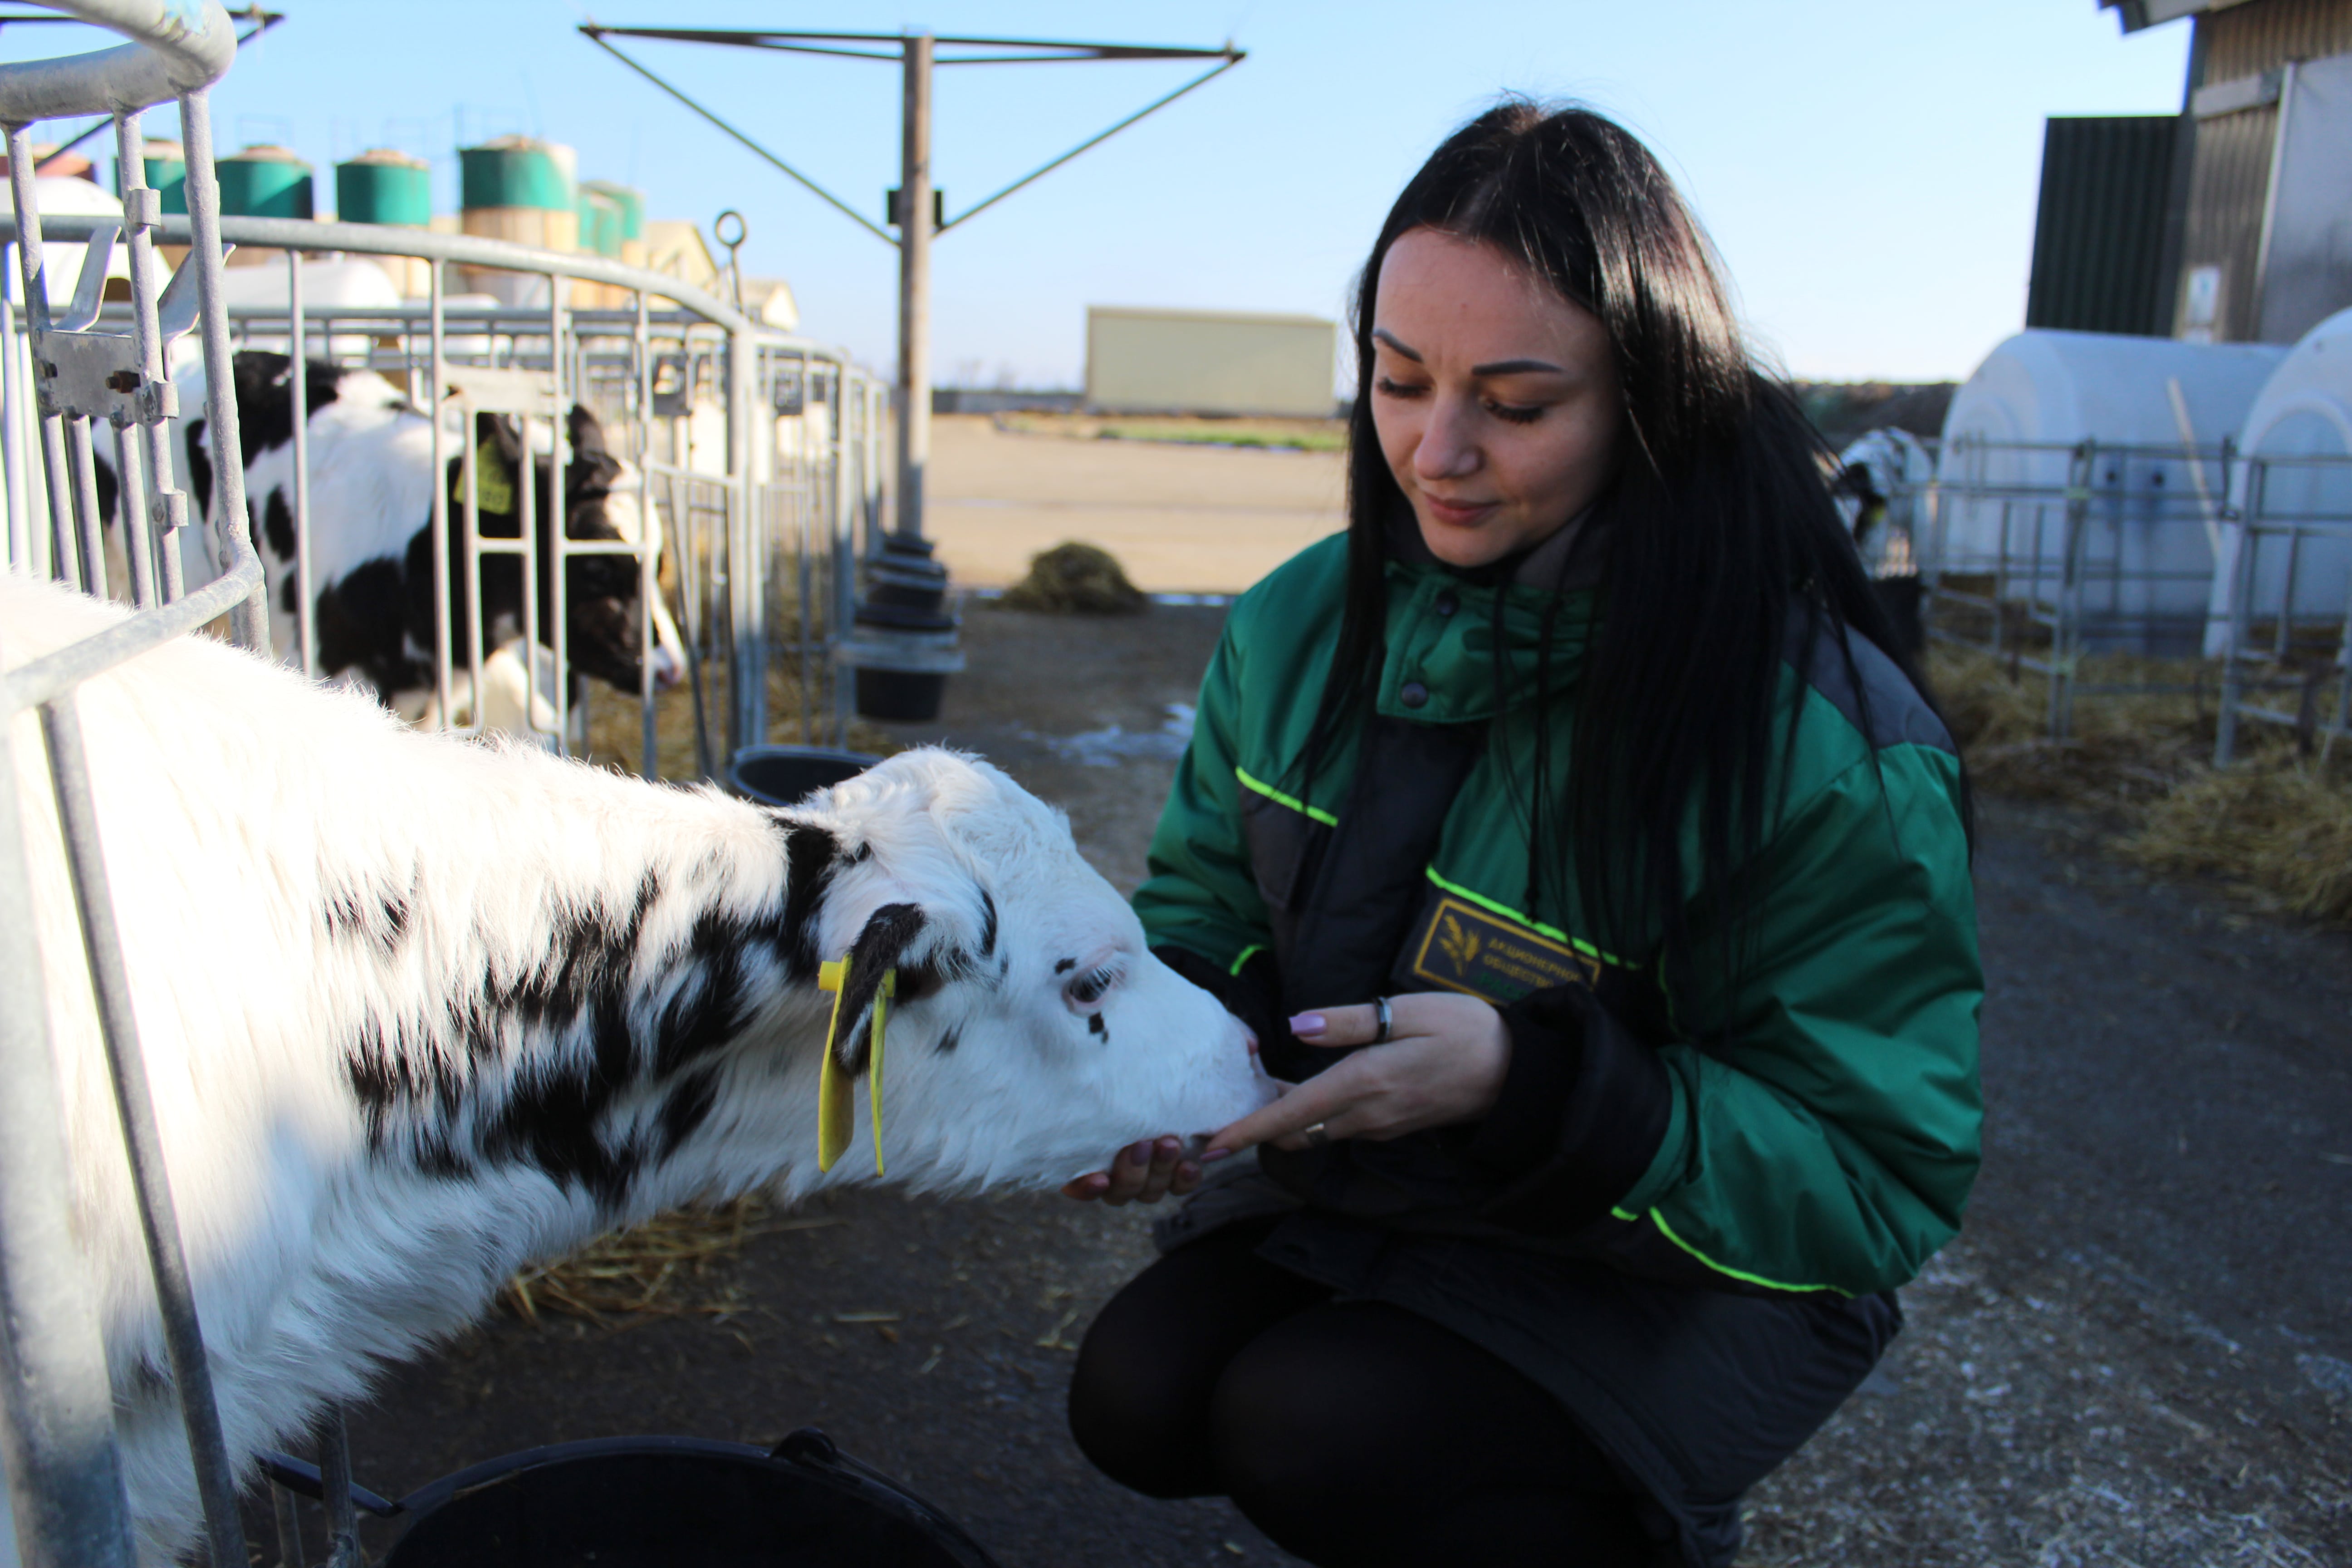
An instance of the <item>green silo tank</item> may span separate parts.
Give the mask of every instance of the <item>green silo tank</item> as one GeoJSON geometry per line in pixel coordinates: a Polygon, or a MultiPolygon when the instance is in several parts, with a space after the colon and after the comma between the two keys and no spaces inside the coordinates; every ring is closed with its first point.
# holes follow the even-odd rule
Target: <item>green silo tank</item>
{"type": "Polygon", "coordinates": [[[620,255],[623,237],[623,216],[620,206],[610,195],[592,184],[583,184],[578,194],[579,247],[582,251],[616,259],[620,255]]]}
{"type": "Polygon", "coordinates": [[[288,148],[258,144],[215,162],[223,212],[226,216],[307,219],[314,216],[312,168],[288,148]]]}
{"type": "MultiPolygon", "coordinates": [[[[142,153],[143,183],[160,193],[162,211],[167,214],[186,214],[184,151],[179,142],[150,138],[144,142],[142,153]]],[[[118,196],[121,193],[120,167],[118,163],[118,196]]]]}
{"type": "Polygon", "coordinates": [[[429,226],[432,214],[431,172],[428,163],[392,149],[373,149],[335,166],[337,213],[340,221],[424,228],[429,226]]]}

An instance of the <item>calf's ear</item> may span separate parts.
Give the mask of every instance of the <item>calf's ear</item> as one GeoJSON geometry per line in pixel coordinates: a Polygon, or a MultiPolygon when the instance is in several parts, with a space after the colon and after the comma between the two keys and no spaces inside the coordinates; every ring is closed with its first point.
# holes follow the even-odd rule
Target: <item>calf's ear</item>
{"type": "Polygon", "coordinates": [[[912,903],[883,904],[872,914],[850,951],[838,1014],[841,1024],[833,1042],[837,1067],[853,1073],[864,1070],[869,1045],[868,1015],[885,974],[894,969],[927,927],[928,920],[921,908],[912,903]]]}

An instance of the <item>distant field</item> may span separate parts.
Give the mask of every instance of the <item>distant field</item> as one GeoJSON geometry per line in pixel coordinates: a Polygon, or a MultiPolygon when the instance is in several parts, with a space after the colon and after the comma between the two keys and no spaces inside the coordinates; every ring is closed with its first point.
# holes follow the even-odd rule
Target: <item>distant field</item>
{"type": "Polygon", "coordinates": [[[1334,452],[1345,449],[1346,423],[1338,419],[1265,418],[1225,418],[1201,416],[1133,416],[1012,413],[994,416],[998,427],[1010,433],[1055,436],[1068,438],[1156,442],[1334,452]]]}
{"type": "Polygon", "coordinates": [[[1094,543],[1117,555],[1132,581],[1148,592],[1236,594],[1306,546],[1343,527],[1344,462],[1337,448],[1241,443],[1237,435],[1328,434],[1338,427],[1330,421],[1096,420],[1025,416],[942,416],[935,420],[926,527],[958,583],[967,586],[1005,586],[1024,575],[1032,556],[1066,540],[1094,543]],[[1100,426],[1148,424],[1218,432],[1226,440],[1099,438],[1100,426]]]}

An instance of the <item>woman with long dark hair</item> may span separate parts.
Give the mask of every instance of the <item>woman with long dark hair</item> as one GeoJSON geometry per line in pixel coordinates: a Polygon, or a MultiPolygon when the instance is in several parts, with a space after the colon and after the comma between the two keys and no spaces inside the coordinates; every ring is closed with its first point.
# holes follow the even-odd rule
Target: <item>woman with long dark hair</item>
{"type": "Polygon", "coordinates": [[[1269,1071],[1297,1087],[1193,1153],[1173,1136],[1133,1147],[1066,1191],[1115,1203],[1198,1193],[1158,1227],[1164,1256],[1108,1304],[1087,1335],[1070,1394],[1074,1435],[1106,1473],[1152,1496],[1228,1495],[1282,1546],[1318,1563],[1730,1563],[1741,1494],[1806,1440],[1865,1376],[1901,1323],[1895,1294],[1957,1230],[1978,1163],[1977,964],[1965,772],[1866,578],[1823,480],[1819,440],[1784,386],[1755,367],[1701,231],[1648,150],[1600,115],[1509,100],[1456,132],[1409,184],[1377,237],[1357,296],[1348,532],[1291,560],[1234,606],[1136,904],[1155,949],[1252,1025],[1269,1071]]]}

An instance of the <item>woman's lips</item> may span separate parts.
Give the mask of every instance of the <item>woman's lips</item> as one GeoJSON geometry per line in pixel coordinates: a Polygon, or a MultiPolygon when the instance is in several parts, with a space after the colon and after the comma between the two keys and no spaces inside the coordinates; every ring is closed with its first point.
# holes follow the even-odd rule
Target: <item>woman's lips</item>
{"type": "Polygon", "coordinates": [[[1492,501],[1469,503],[1445,501],[1423,492],[1422,497],[1435,521],[1453,526],[1461,527],[1472,526],[1490,515],[1496,508],[1497,503],[1492,501]]]}

